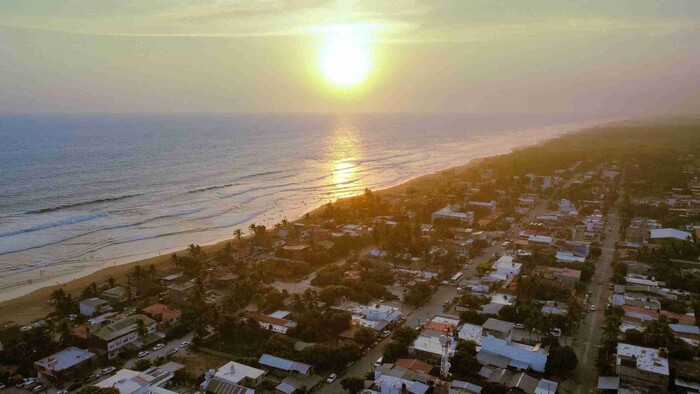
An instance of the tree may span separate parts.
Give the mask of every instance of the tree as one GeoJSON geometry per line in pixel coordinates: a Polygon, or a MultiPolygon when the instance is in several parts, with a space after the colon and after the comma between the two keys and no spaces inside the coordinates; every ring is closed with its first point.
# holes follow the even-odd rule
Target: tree
{"type": "Polygon", "coordinates": [[[365,388],[365,384],[364,379],[356,377],[347,377],[342,379],[340,383],[342,388],[347,391],[353,394],[359,393],[361,391],[365,388]]]}
{"type": "Polygon", "coordinates": [[[545,367],[545,374],[548,376],[559,376],[564,375],[572,371],[576,368],[578,361],[577,357],[573,349],[568,346],[564,346],[551,349],[545,367]]]}
{"type": "Polygon", "coordinates": [[[234,230],[233,234],[236,240],[240,242],[241,241],[243,237],[243,233],[241,229],[239,228],[238,228],[234,230]]]}
{"type": "Polygon", "coordinates": [[[360,326],[353,334],[353,340],[360,345],[364,347],[370,347],[376,340],[378,336],[376,331],[368,327],[360,326]]]}
{"type": "Polygon", "coordinates": [[[151,367],[153,364],[151,360],[147,359],[143,358],[145,359],[140,359],[135,362],[134,368],[138,371],[144,371],[151,367]]]}
{"type": "Polygon", "coordinates": [[[170,261],[176,269],[180,269],[181,265],[179,256],[175,253],[172,253],[170,257],[170,261]]]}
{"type": "Polygon", "coordinates": [[[91,282],[83,291],[81,295],[81,299],[86,299],[90,298],[97,297],[98,293],[98,287],[96,282],[91,282]]]}
{"type": "Polygon", "coordinates": [[[60,316],[65,316],[69,314],[74,313],[77,309],[77,304],[70,294],[68,294],[61,288],[60,288],[53,291],[49,297],[49,301],[54,305],[56,313],[60,316]]]}
{"type": "Polygon", "coordinates": [[[476,345],[474,342],[470,341],[459,340],[455,349],[455,352],[451,361],[451,365],[450,372],[454,375],[460,378],[473,377],[477,374],[480,368],[480,364],[476,359],[476,345]]]}
{"type": "Polygon", "coordinates": [[[153,264],[149,264],[147,272],[148,276],[151,280],[155,280],[158,274],[158,272],[156,266],[153,264]]]}
{"type": "Polygon", "coordinates": [[[110,276],[109,276],[107,280],[107,282],[109,286],[109,288],[114,288],[116,283],[114,277],[110,276]]]}
{"type": "Polygon", "coordinates": [[[138,282],[139,280],[140,282],[143,277],[143,270],[141,266],[139,265],[135,265],[132,270],[130,274],[130,275],[134,280],[138,282]]]}

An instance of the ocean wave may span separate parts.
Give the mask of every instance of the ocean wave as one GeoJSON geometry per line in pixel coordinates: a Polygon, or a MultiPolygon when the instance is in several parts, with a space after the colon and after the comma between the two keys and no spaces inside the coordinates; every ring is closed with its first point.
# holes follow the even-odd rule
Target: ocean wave
{"type": "Polygon", "coordinates": [[[240,185],[240,183],[226,183],[228,184],[217,185],[200,188],[187,191],[186,193],[189,194],[198,193],[213,190],[221,189],[231,187],[236,185],[240,185]]]}
{"type": "Polygon", "coordinates": [[[108,202],[116,201],[144,195],[144,193],[135,193],[112,197],[108,197],[92,200],[61,205],[53,207],[43,208],[26,212],[26,214],[38,214],[52,212],[65,209],[80,207],[108,202]]]}
{"type": "Polygon", "coordinates": [[[98,218],[107,216],[109,214],[103,211],[93,214],[74,217],[64,219],[53,222],[13,231],[5,232],[0,234],[0,238],[4,238],[26,233],[34,232],[56,227],[78,223],[93,220],[98,218]]]}

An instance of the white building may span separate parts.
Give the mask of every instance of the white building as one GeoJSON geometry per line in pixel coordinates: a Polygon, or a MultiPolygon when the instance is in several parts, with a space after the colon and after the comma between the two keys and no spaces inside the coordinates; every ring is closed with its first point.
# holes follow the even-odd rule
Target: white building
{"type": "Polygon", "coordinates": [[[508,366],[521,370],[525,370],[529,369],[539,372],[544,372],[548,354],[538,346],[532,346],[516,343],[488,335],[481,338],[481,349],[477,355],[477,360],[484,365],[494,365],[502,368],[508,366]],[[500,366],[501,363],[506,366],[500,366]]]}
{"type": "Polygon", "coordinates": [[[109,301],[95,297],[80,301],[79,306],[79,310],[81,314],[87,316],[91,317],[100,314],[106,313],[112,309],[109,305],[109,301]]]}
{"type": "Polygon", "coordinates": [[[120,370],[115,374],[110,377],[93,385],[100,388],[116,388],[120,394],[178,394],[164,388],[174,376],[174,372],[184,367],[183,365],[171,362],[152,368],[142,372],[125,369],[120,370]]]}
{"type": "Polygon", "coordinates": [[[668,239],[683,240],[692,240],[692,234],[687,232],[671,228],[663,228],[659,229],[652,229],[650,232],[650,240],[664,240],[668,239]]]}
{"type": "Polygon", "coordinates": [[[567,263],[584,263],[586,258],[584,257],[575,255],[573,252],[565,251],[558,251],[555,258],[558,262],[567,263]]]}
{"type": "Polygon", "coordinates": [[[258,387],[263,382],[266,372],[262,370],[232,361],[222,366],[215,373],[212,369],[206,374],[205,379],[200,388],[203,391],[217,394],[243,392],[247,393],[248,389],[253,392],[252,388],[258,387]]]}
{"type": "Polygon", "coordinates": [[[509,255],[505,255],[500,257],[497,261],[493,263],[491,268],[496,271],[490,275],[503,280],[519,275],[523,264],[514,262],[514,257],[509,255]]]}
{"type": "Polygon", "coordinates": [[[448,206],[445,207],[435,212],[434,212],[431,217],[433,225],[436,219],[440,219],[457,220],[465,224],[472,224],[474,221],[474,214],[472,211],[466,212],[458,212],[456,207],[448,206]]]}
{"type": "Polygon", "coordinates": [[[142,321],[145,329],[144,336],[156,333],[156,321],[144,315],[133,315],[119,320],[89,334],[100,342],[101,347],[108,352],[108,360],[116,357],[124,346],[133,343],[136,348],[142,347],[139,329],[139,321],[142,321]]]}

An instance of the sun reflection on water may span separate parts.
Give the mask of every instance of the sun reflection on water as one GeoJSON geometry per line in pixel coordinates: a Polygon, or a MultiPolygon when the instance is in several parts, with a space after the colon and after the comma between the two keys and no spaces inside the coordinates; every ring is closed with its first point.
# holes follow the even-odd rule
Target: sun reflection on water
{"type": "Polygon", "coordinates": [[[358,182],[357,174],[359,165],[357,162],[361,156],[361,148],[358,136],[355,130],[349,127],[338,127],[334,132],[331,143],[332,146],[330,156],[329,164],[332,176],[330,182],[332,187],[331,196],[334,199],[346,197],[359,193],[363,188],[358,182]]]}

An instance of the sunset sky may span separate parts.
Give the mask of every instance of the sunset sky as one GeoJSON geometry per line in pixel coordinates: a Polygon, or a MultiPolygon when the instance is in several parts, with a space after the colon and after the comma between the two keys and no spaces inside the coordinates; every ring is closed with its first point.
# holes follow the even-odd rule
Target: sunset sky
{"type": "Polygon", "coordinates": [[[566,2],[558,0],[508,1],[467,0],[445,1],[332,1],[310,0],[287,1],[45,0],[3,0],[0,5],[0,113],[95,112],[365,112],[584,113],[619,116],[698,113],[700,106],[700,1],[611,0],[566,2]]]}

